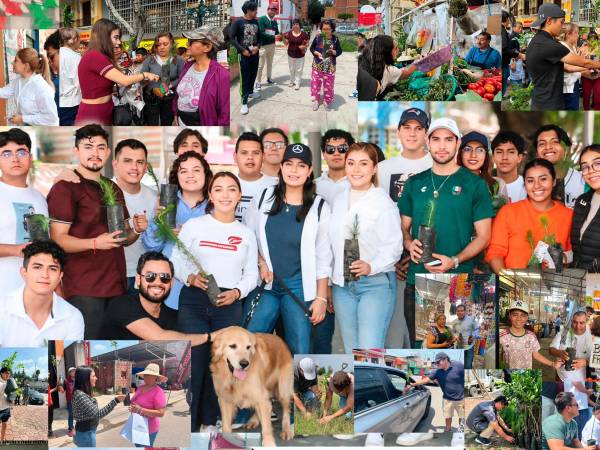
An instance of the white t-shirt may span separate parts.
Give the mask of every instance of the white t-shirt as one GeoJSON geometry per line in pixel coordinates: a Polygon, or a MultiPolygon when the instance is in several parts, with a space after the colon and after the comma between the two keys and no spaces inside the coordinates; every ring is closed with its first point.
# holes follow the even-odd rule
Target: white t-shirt
{"type": "Polygon", "coordinates": [[[580,172],[571,168],[568,171],[564,181],[565,183],[565,205],[570,208],[574,208],[575,203],[577,198],[584,193],[585,189],[585,182],[580,172]]]}
{"type": "Polygon", "coordinates": [[[178,100],[177,101],[177,107],[180,111],[189,112],[194,112],[198,110],[200,99],[200,93],[208,70],[199,73],[193,66],[191,66],[179,83],[177,87],[178,100]]]}
{"type": "MultiPolygon", "coordinates": [[[[157,193],[153,190],[145,185],[141,185],[141,191],[137,194],[130,194],[123,190],[125,200],[127,209],[131,218],[136,214],[146,214],[149,223],[153,218],[157,203],[157,193]]],[[[140,236],[132,245],[125,247],[125,252],[127,277],[132,277],[136,275],[137,264],[140,256],[146,251],[144,247],[140,236]]]]}
{"type": "Polygon", "coordinates": [[[511,203],[514,203],[523,200],[527,198],[527,193],[525,188],[523,176],[519,175],[517,179],[510,183],[505,184],[508,195],[511,203]]]}
{"type": "Polygon", "coordinates": [[[7,382],[0,378],[0,411],[7,410],[10,406],[6,397],[4,394],[7,384],[7,382]]]}
{"type": "Polygon", "coordinates": [[[316,190],[317,194],[324,198],[331,207],[335,198],[344,190],[349,189],[350,185],[346,177],[344,177],[337,181],[332,180],[327,173],[323,173],[320,177],[315,180],[316,186],[316,190]]]}
{"type": "Polygon", "coordinates": [[[23,295],[24,285],[8,293],[4,298],[0,298],[0,316],[3,320],[0,324],[0,347],[34,347],[45,346],[48,340],[82,340],[84,335],[84,320],[80,311],[55,293],[53,295],[53,301],[52,310],[42,328],[38,329],[36,325],[26,313],[23,302],[23,295]]]}
{"type": "Polygon", "coordinates": [[[60,48],[60,63],[59,92],[60,92],[59,103],[61,107],[71,107],[79,105],[81,102],[81,93],[78,76],[78,66],[82,56],[70,48],[64,46],[60,48]]]}
{"type": "Polygon", "coordinates": [[[565,371],[564,387],[564,391],[573,393],[574,397],[577,402],[579,410],[588,409],[588,397],[586,392],[581,392],[575,385],[575,383],[578,383],[585,388],[585,368],[571,371],[565,371]]]}
{"type": "MultiPolygon", "coordinates": [[[[581,335],[576,335],[573,333],[568,333],[566,341],[564,345],[560,345],[561,336],[565,329],[563,328],[553,339],[550,347],[563,350],[569,347],[574,347],[576,351],[576,358],[589,360],[592,352],[592,337],[589,328],[586,328],[586,332],[581,335]]],[[[566,380],[569,374],[562,366],[556,371],[562,381],[566,380]]],[[[582,368],[583,376],[585,379],[585,368],[582,368]]]]}
{"type": "Polygon", "coordinates": [[[593,415],[586,423],[583,429],[582,434],[582,438],[581,442],[585,444],[589,439],[595,439],[597,443],[600,442],[600,421],[593,415]]]}
{"type": "Polygon", "coordinates": [[[247,181],[240,178],[239,179],[241,185],[242,195],[241,199],[237,207],[235,216],[238,221],[242,221],[245,213],[250,203],[255,196],[260,196],[264,190],[278,183],[278,177],[263,175],[258,180],[252,181],[247,181]]]}
{"type": "Polygon", "coordinates": [[[383,161],[378,164],[378,174],[379,187],[383,188],[388,194],[394,202],[398,201],[401,195],[404,186],[409,177],[431,168],[433,163],[431,156],[428,152],[423,158],[415,159],[408,159],[400,155],[383,161]]]}
{"type": "MultiPolygon", "coordinates": [[[[43,214],[48,217],[47,202],[43,195],[32,187],[22,188],[9,185],[0,181],[0,244],[22,244],[30,241],[29,233],[26,229],[25,215],[33,214],[43,214]]],[[[0,293],[7,293],[24,284],[19,272],[23,262],[23,257],[0,257],[0,293]]]]}

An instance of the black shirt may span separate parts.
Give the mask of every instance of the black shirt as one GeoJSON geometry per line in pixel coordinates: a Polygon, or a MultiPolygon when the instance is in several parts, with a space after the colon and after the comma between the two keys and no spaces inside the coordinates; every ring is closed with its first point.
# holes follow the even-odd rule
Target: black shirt
{"type": "Polygon", "coordinates": [[[532,38],[526,52],[527,60],[526,58],[527,67],[534,85],[532,96],[532,110],[564,110],[563,90],[564,78],[564,65],[560,60],[570,52],[568,48],[558,42],[547,31],[541,30],[532,38]]]}
{"type": "Polygon", "coordinates": [[[229,31],[230,35],[230,42],[237,50],[241,54],[243,50],[258,46],[259,44],[259,30],[258,21],[254,19],[249,20],[242,17],[236,20],[231,26],[229,31]]]}
{"type": "Polygon", "coordinates": [[[138,296],[134,295],[125,295],[113,299],[106,310],[102,330],[103,339],[124,340],[137,340],[141,338],[127,329],[127,325],[143,318],[149,318],[162,328],[166,330],[176,330],[177,322],[177,311],[162,304],[159,318],[155,318],[145,311],[141,304],[138,296]]]}
{"type": "Polygon", "coordinates": [[[311,380],[307,380],[300,372],[299,368],[298,363],[294,363],[294,393],[302,393],[308,391],[311,386],[317,385],[317,379],[311,380]]]}

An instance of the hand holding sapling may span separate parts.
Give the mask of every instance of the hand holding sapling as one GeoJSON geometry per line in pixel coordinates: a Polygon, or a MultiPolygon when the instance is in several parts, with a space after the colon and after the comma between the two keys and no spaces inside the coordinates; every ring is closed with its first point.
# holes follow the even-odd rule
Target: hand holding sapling
{"type": "Polygon", "coordinates": [[[126,238],[120,237],[122,230],[118,230],[110,233],[104,233],[95,238],[95,250],[108,250],[120,247],[122,243],[126,241],[126,238]]]}
{"type": "Polygon", "coordinates": [[[219,307],[227,306],[235,302],[238,298],[238,292],[235,290],[227,290],[218,295],[217,304],[218,308],[219,307]]]}

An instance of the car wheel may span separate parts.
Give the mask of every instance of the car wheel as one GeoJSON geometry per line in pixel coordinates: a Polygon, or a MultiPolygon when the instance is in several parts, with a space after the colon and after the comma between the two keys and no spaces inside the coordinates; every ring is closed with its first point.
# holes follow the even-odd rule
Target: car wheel
{"type": "Polygon", "coordinates": [[[479,392],[478,388],[475,386],[471,386],[469,389],[469,393],[471,397],[475,397],[478,396],[479,392]]]}

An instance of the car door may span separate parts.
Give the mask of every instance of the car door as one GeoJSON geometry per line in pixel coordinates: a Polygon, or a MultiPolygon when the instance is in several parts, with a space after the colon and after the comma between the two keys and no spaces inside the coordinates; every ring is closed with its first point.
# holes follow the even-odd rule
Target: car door
{"type": "Polygon", "coordinates": [[[382,374],[386,379],[386,385],[388,392],[388,396],[395,399],[396,408],[401,409],[404,413],[400,415],[402,422],[394,424],[393,428],[395,432],[412,432],[416,427],[424,411],[424,405],[422,401],[422,396],[419,390],[407,390],[407,378],[404,372],[391,368],[382,369],[382,374]]]}
{"type": "Polygon", "coordinates": [[[359,367],[355,366],[355,410],[355,432],[382,432],[386,431],[390,432],[392,431],[386,428],[388,423],[395,421],[397,417],[403,412],[393,407],[388,397],[387,391],[382,377],[379,368],[375,367],[359,367]]]}

